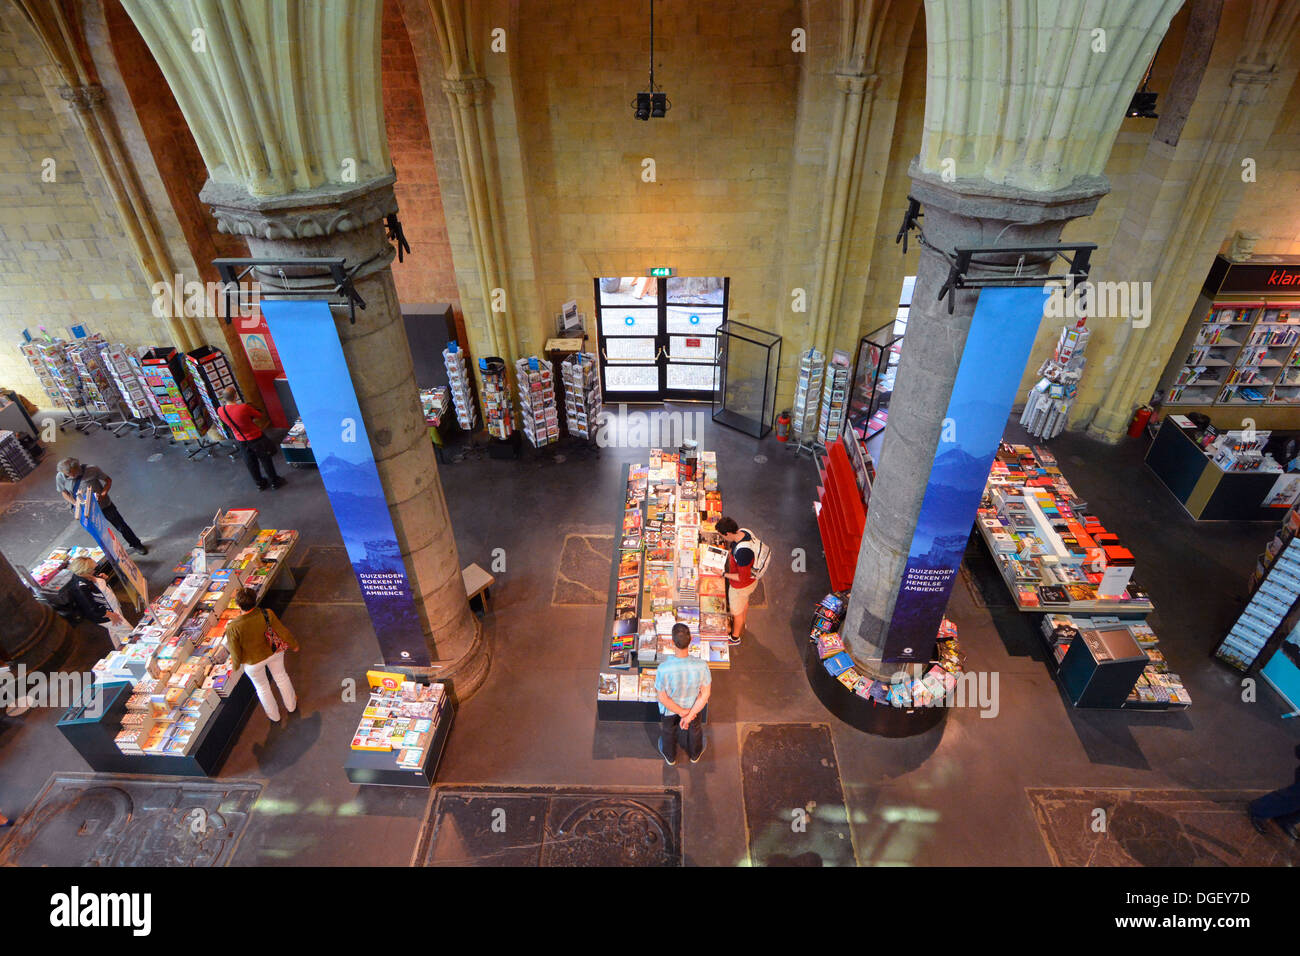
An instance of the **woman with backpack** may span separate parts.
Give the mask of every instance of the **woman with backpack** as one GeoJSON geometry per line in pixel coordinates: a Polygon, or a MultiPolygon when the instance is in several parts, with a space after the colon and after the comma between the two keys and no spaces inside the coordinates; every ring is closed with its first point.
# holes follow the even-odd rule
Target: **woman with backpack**
{"type": "Polygon", "coordinates": [[[745,626],[749,600],[770,559],[770,550],[747,529],[740,528],[735,520],[725,516],[716,521],[715,530],[728,545],[729,554],[725,576],[728,582],[728,603],[732,618],[732,629],[729,644],[739,645],[745,626]]]}

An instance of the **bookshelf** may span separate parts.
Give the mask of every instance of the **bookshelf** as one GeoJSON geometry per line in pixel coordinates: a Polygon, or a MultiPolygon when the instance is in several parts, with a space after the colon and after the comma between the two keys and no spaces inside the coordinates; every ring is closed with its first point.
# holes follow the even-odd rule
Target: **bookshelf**
{"type": "Polygon", "coordinates": [[[818,464],[819,477],[818,500],[814,505],[832,588],[836,591],[847,590],[852,586],[871,488],[868,470],[860,461],[855,464],[846,445],[849,441],[858,442],[851,432],[840,441],[834,442],[818,464]],[[860,477],[868,480],[860,487],[860,477]]]}
{"type": "Polygon", "coordinates": [[[1183,362],[1170,385],[1166,406],[1250,406],[1300,404],[1300,309],[1293,303],[1254,299],[1212,300],[1195,333],[1183,362]]]}

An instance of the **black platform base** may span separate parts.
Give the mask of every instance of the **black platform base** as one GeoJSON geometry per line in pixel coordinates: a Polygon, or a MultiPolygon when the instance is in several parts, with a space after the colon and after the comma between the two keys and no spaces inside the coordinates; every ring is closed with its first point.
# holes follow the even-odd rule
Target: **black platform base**
{"type": "Polygon", "coordinates": [[[891,738],[915,736],[928,731],[942,723],[946,715],[947,708],[941,706],[908,708],[878,703],[853,693],[827,672],[811,641],[804,641],[804,670],[812,690],[829,712],[856,729],[873,735],[891,738]]]}
{"type": "Polygon", "coordinates": [[[221,702],[200,733],[198,742],[188,755],[123,754],[114,742],[121,725],[129,692],[129,684],[122,693],[120,682],[112,682],[113,693],[106,692],[103,714],[97,719],[64,719],[56,725],[93,771],[105,773],[146,774],[215,777],[249,714],[257,695],[247,675],[240,678],[228,697],[221,702]]]}

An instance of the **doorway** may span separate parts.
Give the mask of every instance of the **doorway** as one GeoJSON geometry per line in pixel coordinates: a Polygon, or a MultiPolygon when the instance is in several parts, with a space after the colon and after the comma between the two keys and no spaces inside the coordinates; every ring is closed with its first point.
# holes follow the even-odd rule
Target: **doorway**
{"type": "Polygon", "coordinates": [[[667,401],[711,401],[718,386],[716,332],[728,313],[729,279],[724,277],[673,277],[662,278],[648,277],[607,277],[594,279],[602,390],[606,403],[657,403],[667,401]]]}

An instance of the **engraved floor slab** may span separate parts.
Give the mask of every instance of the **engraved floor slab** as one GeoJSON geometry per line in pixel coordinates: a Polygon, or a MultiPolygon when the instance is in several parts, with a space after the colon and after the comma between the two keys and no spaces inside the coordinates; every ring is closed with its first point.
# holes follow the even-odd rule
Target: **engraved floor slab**
{"type": "Polygon", "coordinates": [[[609,598],[611,568],[614,545],[614,536],[605,534],[565,534],[553,590],[552,605],[607,605],[609,598]]]}
{"type": "Polygon", "coordinates": [[[672,789],[627,791],[547,787],[525,788],[470,787],[438,790],[413,861],[417,866],[527,866],[531,867],[610,866],[666,867],[682,865],[680,792],[672,789]]]}
{"type": "Polygon", "coordinates": [[[301,557],[293,555],[294,563],[301,565],[301,569],[295,567],[295,575],[299,575],[299,585],[293,599],[299,603],[348,603],[361,604],[362,600],[353,568],[345,548],[341,546],[324,546],[316,545],[307,548],[301,557]]]}
{"type": "Polygon", "coordinates": [[[740,757],[749,857],[754,866],[854,866],[856,862],[848,820],[847,807],[829,727],[824,724],[742,724],[740,757]]]}
{"type": "Polygon", "coordinates": [[[76,773],[55,773],[18,823],[0,854],[0,866],[227,866],[263,786],[248,780],[199,780],[76,773]]]}
{"type": "Polygon", "coordinates": [[[1027,793],[1053,864],[1061,866],[1300,866],[1300,845],[1272,825],[1267,835],[1256,833],[1247,816],[1246,804],[1266,791],[1123,789],[1074,789],[1028,788],[1027,793]]]}

